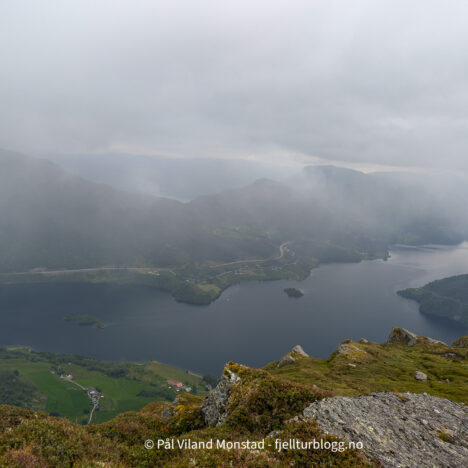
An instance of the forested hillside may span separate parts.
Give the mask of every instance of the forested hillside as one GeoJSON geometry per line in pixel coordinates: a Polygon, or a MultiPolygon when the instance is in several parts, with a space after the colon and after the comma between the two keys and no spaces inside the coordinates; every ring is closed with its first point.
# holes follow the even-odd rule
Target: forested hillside
{"type": "Polygon", "coordinates": [[[425,191],[416,185],[402,183],[398,178],[387,178],[334,167],[308,167],[301,174],[284,184],[263,178],[246,187],[200,197],[189,203],[125,192],[106,185],[88,181],[68,173],[53,163],[1,150],[0,158],[0,270],[4,272],[20,272],[36,268],[65,269],[106,266],[161,266],[202,265],[208,262],[231,262],[240,260],[276,258],[281,243],[293,241],[297,258],[311,256],[323,262],[329,256],[334,260],[383,256],[389,244],[396,242],[415,243],[453,243],[462,240],[466,232],[461,217],[440,208],[437,199],[422,204],[418,200],[425,198],[425,191]]]}

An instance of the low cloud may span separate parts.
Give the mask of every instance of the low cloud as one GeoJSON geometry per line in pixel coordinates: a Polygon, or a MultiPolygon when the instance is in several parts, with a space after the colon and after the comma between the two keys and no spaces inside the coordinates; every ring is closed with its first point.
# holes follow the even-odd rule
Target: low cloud
{"type": "Polygon", "coordinates": [[[468,5],[463,2],[427,1],[404,2],[399,0],[369,1],[184,1],[160,2],[121,0],[96,1],[21,0],[0,3],[0,102],[0,146],[30,152],[100,152],[124,148],[129,151],[182,156],[255,157],[316,158],[353,164],[427,167],[468,171],[467,145],[468,69],[468,31],[466,24],[468,5]]]}

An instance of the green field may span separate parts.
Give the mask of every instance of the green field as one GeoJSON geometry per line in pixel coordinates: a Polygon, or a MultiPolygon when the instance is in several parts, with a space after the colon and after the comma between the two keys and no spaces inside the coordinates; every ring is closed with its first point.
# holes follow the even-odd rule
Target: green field
{"type": "Polygon", "coordinates": [[[138,411],[152,401],[172,401],[177,394],[166,382],[170,379],[181,382],[191,387],[193,393],[204,394],[205,387],[201,377],[183,370],[153,361],[144,364],[128,363],[112,363],[79,356],[56,355],[49,353],[38,353],[24,349],[9,349],[0,348],[0,404],[6,403],[33,409],[44,410],[53,415],[59,415],[80,423],[85,423],[88,419],[92,404],[85,391],[81,388],[95,387],[104,395],[100,400],[100,409],[94,413],[93,422],[102,422],[110,419],[120,413],[128,411],[138,411]],[[70,381],[60,376],[72,376],[70,381]]]}

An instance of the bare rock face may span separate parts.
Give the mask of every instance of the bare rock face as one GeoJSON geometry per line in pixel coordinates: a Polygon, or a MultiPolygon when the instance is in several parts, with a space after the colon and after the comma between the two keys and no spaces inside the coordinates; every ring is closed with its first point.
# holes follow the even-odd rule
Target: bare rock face
{"type": "Polygon", "coordinates": [[[452,345],[454,347],[460,348],[464,347],[468,347],[468,336],[461,336],[454,341],[452,345]]]}
{"type": "Polygon", "coordinates": [[[449,468],[464,467],[468,458],[468,413],[466,407],[448,400],[427,395],[406,393],[399,395],[391,393],[375,393],[369,396],[347,397],[335,397],[315,402],[303,411],[304,418],[313,418],[323,430],[350,441],[363,442],[363,449],[368,455],[381,463],[385,467],[444,467],[449,468]]]}
{"type": "Polygon", "coordinates": [[[240,379],[239,375],[232,371],[227,367],[225,367],[221,380],[215,388],[211,391],[209,393],[201,405],[201,410],[205,423],[210,426],[213,426],[221,424],[226,420],[226,408],[229,402],[231,389],[240,379]]]}

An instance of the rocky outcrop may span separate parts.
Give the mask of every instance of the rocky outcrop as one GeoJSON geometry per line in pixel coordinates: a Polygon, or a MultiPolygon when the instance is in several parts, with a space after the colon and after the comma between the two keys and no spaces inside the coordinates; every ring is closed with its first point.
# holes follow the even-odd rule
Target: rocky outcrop
{"type": "Polygon", "coordinates": [[[387,343],[398,343],[405,344],[409,346],[413,346],[417,343],[418,339],[417,335],[403,328],[398,327],[394,327],[391,332],[387,340],[387,343]]]}
{"type": "Polygon", "coordinates": [[[293,347],[291,351],[291,354],[298,354],[304,357],[309,357],[309,355],[303,350],[302,346],[298,345],[297,345],[293,347]]]}
{"type": "Polygon", "coordinates": [[[464,347],[468,347],[468,336],[461,336],[454,341],[452,345],[454,347],[460,348],[464,347]]]}
{"type": "Polygon", "coordinates": [[[414,375],[415,380],[422,381],[427,381],[427,375],[424,373],[420,371],[416,371],[414,375]]]}
{"type": "Polygon", "coordinates": [[[303,417],[315,419],[322,430],[347,440],[363,443],[363,450],[370,456],[381,463],[385,467],[445,467],[450,468],[466,466],[468,455],[468,413],[465,407],[449,400],[422,394],[413,394],[375,393],[367,396],[350,397],[335,397],[315,402],[303,411],[303,417]]]}
{"type": "Polygon", "coordinates": [[[348,359],[355,360],[364,360],[368,357],[368,353],[354,344],[351,344],[351,340],[346,340],[340,344],[337,350],[338,354],[345,355],[348,359]]]}
{"type": "Polygon", "coordinates": [[[280,359],[277,366],[279,368],[285,366],[283,365],[291,364],[295,362],[297,358],[305,357],[309,357],[309,355],[303,350],[302,346],[298,345],[297,345],[292,348],[290,352],[289,352],[280,359]]]}
{"type": "Polygon", "coordinates": [[[286,365],[294,363],[295,361],[294,357],[288,353],[280,359],[277,365],[278,368],[280,368],[286,365]]]}
{"type": "Polygon", "coordinates": [[[417,335],[403,328],[398,327],[394,327],[391,332],[388,338],[386,343],[395,343],[404,344],[408,346],[413,346],[418,343],[423,343],[432,346],[442,345],[443,346],[448,346],[444,342],[430,338],[422,336],[417,335]]]}
{"type": "Polygon", "coordinates": [[[209,393],[201,405],[201,410],[205,423],[210,426],[213,426],[221,424],[225,421],[226,415],[226,408],[229,402],[230,397],[230,393],[233,387],[240,379],[239,375],[231,370],[228,366],[226,366],[221,379],[217,386],[212,390],[209,393]]]}

